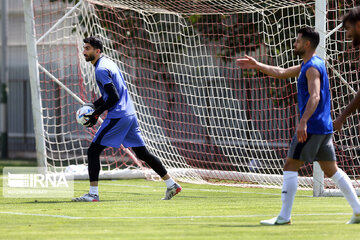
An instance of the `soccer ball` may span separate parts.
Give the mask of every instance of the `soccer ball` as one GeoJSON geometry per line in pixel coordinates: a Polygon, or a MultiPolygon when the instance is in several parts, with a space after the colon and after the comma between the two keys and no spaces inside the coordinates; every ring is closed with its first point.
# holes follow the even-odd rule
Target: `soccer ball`
{"type": "Polygon", "coordinates": [[[92,107],[85,105],[84,105],[77,110],[76,115],[76,119],[79,124],[84,125],[89,119],[89,117],[84,116],[87,115],[91,114],[95,111],[92,107]]]}

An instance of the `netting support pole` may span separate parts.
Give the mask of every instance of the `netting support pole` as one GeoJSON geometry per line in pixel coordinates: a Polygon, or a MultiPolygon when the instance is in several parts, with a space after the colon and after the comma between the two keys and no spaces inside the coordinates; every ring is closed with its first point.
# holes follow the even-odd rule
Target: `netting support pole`
{"type": "MultiPolygon", "coordinates": [[[[320,57],[325,61],[326,57],[326,30],[327,22],[326,17],[327,5],[327,1],[321,0],[316,0],[315,5],[315,29],[318,33],[319,31],[320,39],[319,45],[317,48],[316,54],[320,57]]],[[[320,166],[318,162],[314,162],[313,167],[313,196],[316,197],[323,196],[324,194],[324,174],[320,167],[320,166]]]]}
{"type": "Polygon", "coordinates": [[[25,29],[27,48],[28,62],[30,82],[31,91],[32,107],[35,137],[36,147],[37,165],[40,167],[47,167],[46,154],[46,149],[45,142],[44,129],[42,117],[42,108],[40,88],[39,73],[38,65],[37,50],[35,30],[34,16],[33,9],[33,0],[23,0],[24,6],[24,11],[25,29]]]}
{"type": "Polygon", "coordinates": [[[8,49],[8,0],[3,0],[1,6],[1,19],[2,23],[1,28],[1,58],[2,64],[1,69],[0,92],[0,145],[1,158],[7,159],[8,155],[8,110],[7,112],[8,106],[8,100],[9,78],[9,74],[8,49]]]}

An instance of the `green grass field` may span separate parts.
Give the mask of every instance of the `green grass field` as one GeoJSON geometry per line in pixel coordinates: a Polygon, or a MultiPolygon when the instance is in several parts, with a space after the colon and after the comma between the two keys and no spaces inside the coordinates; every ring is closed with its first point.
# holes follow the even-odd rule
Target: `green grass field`
{"type": "MultiPolygon", "coordinates": [[[[101,203],[80,203],[72,202],[68,199],[37,199],[16,199],[4,198],[1,193],[0,204],[0,239],[134,239],[195,239],[219,240],[228,239],[343,239],[360,239],[360,225],[344,225],[351,218],[351,209],[344,198],[312,198],[312,191],[298,191],[293,210],[293,225],[269,227],[259,225],[260,220],[273,217],[279,212],[281,204],[280,189],[262,189],[190,184],[182,183],[183,191],[171,201],[161,201],[165,190],[164,182],[155,182],[143,180],[116,180],[114,181],[101,181],[100,190],[101,203]]],[[[79,196],[88,191],[88,181],[75,181],[75,195],[79,196]]],[[[30,166],[35,163],[13,161],[0,162],[0,168],[4,166],[25,165],[30,166]]]]}

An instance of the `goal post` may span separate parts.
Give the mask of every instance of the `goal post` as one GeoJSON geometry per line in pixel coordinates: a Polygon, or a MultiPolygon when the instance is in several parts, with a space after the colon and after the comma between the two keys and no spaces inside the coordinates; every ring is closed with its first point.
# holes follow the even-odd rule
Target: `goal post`
{"type": "MultiPolygon", "coordinates": [[[[327,1],[321,1],[317,0],[315,3],[315,30],[319,33],[320,37],[320,41],[316,51],[316,54],[324,60],[326,60],[326,30],[327,32],[326,25],[326,24],[327,1]]],[[[313,167],[313,176],[314,180],[313,191],[313,196],[317,197],[325,195],[324,194],[324,174],[318,162],[314,162],[313,167]]]]}
{"type": "MultiPolygon", "coordinates": [[[[134,102],[143,136],[149,150],[158,156],[173,177],[181,181],[195,183],[224,184],[257,187],[282,187],[282,169],[291,138],[296,129],[298,114],[296,99],[296,79],[274,79],[257,72],[241,70],[234,65],[236,59],[247,54],[270,64],[287,67],[300,63],[300,59],[294,57],[292,50],[299,26],[313,26],[321,33],[321,40],[317,54],[327,61],[335,116],[341,111],[357,89],[356,74],[348,65],[344,68],[339,57],[346,43],[339,41],[344,34],[341,30],[327,34],[341,23],[340,14],[355,6],[355,2],[339,6],[333,1],[300,1],[255,0],[250,3],[246,1],[169,1],[165,2],[149,0],[138,1],[126,0],[82,0],[78,1],[24,0],[28,50],[36,140],[39,163],[44,163],[51,171],[79,172],[79,178],[86,178],[86,151],[97,128],[84,128],[75,122],[75,110],[84,102],[94,101],[99,95],[93,68],[82,56],[83,38],[92,35],[99,37],[104,43],[104,54],[118,65],[122,72],[131,96],[134,102]],[[344,79],[338,80],[339,74],[344,79]]],[[[136,159],[128,148],[112,149],[108,148],[101,157],[101,178],[142,177],[155,180],[156,175],[146,164],[136,159]]],[[[339,164],[350,176],[355,186],[359,186],[360,170],[356,143],[357,117],[353,117],[345,130],[346,136],[335,134],[335,143],[339,164]]],[[[308,164],[299,170],[299,187],[303,189],[313,189],[315,196],[335,195],[335,185],[324,175],[317,164],[308,164]]],[[[354,56],[347,54],[345,59],[356,60],[354,56]]]]}
{"type": "Polygon", "coordinates": [[[37,165],[40,167],[47,167],[47,157],[46,153],[43,122],[42,107],[39,78],[39,74],[37,52],[37,48],[35,36],[35,29],[33,9],[33,1],[29,0],[24,0],[24,18],[25,22],[27,51],[28,61],[31,92],[32,108],[34,127],[35,136],[37,165]]]}

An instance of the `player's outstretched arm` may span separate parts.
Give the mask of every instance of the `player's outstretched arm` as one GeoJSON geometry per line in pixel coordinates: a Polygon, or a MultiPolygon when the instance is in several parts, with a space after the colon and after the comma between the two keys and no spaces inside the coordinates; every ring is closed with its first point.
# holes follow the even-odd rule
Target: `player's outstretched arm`
{"type": "Polygon", "coordinates": [[[344,111],[342,111],[340,115],[337,117],[333,123],[333,127],[335,131],[340,131],[347,117],[360,108],[360,92],[359,90],[355,97],[347,106],[344,111]]]}
{"type": "Polygon", "coordinates": [[[255,69],[261,71],[266,74],[273,77],[277,78],[284,79],[292,77],[297,77],[299,74],[301,69],[301,65],[294,66],[289,68],[283,68],[275,66],[273,66],[258,62],[258,61],[253,58],[246,55],[242,58],[240,58],[236,60],[236,65],[243,69],[255,69]]]}

